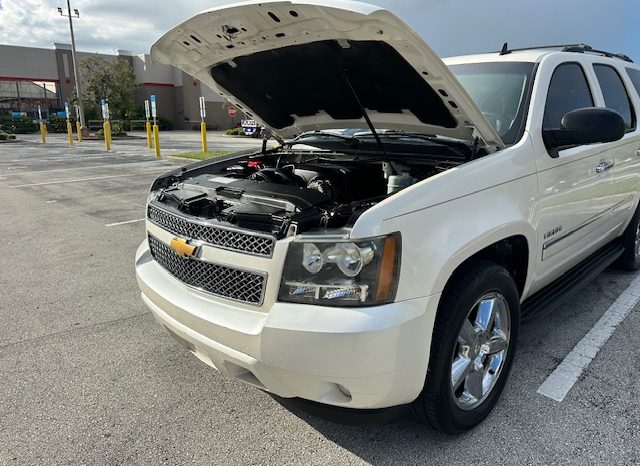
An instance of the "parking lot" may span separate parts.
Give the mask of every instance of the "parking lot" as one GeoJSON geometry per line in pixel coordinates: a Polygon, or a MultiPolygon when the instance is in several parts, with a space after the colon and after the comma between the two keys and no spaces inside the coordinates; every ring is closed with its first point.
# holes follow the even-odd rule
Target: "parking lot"
{"type": "MultiPolygon", "coordinates": [[[[0,145],[0,370],[0,464],[524,464],[639,464],[640,458],[640,359],[639,355],[640,311],[633,309],[602,348],[561,403],[537,393],[539,387],[633,281],[636,275],[609,269],[548,317],[523,324],[515,365],[501,401],[488,420],[466,435],[455,437],[439,434],[409,418],[384,426],[342,426],[286,410],[269,395],[218,374],[179,346],[154,320],[140,299],[133,268],[134,252],[144,237],[144,206],[149,185],[156,176],[184,162],[153,156],[144,139],[117,140],[108,154],[100,141],[87,141],[69,148],[64,135],[51,135],[44,146],[32,135],[22,143],[0,145]]],[[[199,149],[198,133],[161,134],[164,155],[199,149]]],[[[209,150],[230,150],[260,144],[259,140],[210,137],[209,150]]]]}

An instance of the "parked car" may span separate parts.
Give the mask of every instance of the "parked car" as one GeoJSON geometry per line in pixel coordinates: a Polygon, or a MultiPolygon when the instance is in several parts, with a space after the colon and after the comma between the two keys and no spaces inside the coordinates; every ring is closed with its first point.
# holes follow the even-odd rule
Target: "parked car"
{"type": "Polygon", "coordinates": [[[328,414],[383,414],[409,406],[420,419],[450,434],[466,431],[485,419],[499,399],[513,362],[521,319],[551,311],[555,302],[613,262],[630,271],[640,266],[639,188],[640,138],[636,113],[640,106],[640,69],[625,56],[596,51],[585,45],[499,52],[441,60],[404,22],[380,7],[348,2],[260,2],[216,8],[193,17],[164,35],[152,48],[152,57],[197,77],[283,141],[302,133],[333,128],[369,128],[365,134],[310,133],[308,144],[284,143],[275,149],[250,150],[168,172],[153,182],[147,206],[147,235],[136,255],[136,272],[144,301],[162,325],[202,361],[236,379],[283,398],[299,399],[328,414]]]}

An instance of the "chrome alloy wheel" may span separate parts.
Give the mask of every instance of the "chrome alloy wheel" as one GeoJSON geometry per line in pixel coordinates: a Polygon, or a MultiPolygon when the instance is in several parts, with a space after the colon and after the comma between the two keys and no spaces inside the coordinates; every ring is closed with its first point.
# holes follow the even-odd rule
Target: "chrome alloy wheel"
{"type": "Polygon", "coordinates": [[[634,248],[635,256],[638,257],[640,256],[640,222],[638,222],[638,225],[636,229],[635,239],[634,248]]]}
{"type": "MultiPolygon", "coordinates": [[[[473,409],[480,405],[491,392],[499,378],[506,359],[509,344],[511,324],[508,302],[502,294],[493,291],[481,297],[470,310],[462,325],[458,335],[451,363],[451,389],[455,403],[460,409],[467,410],[473,409]]],[[[636,239],[636,248],[640,243],[640,239],[636,239]]]]}

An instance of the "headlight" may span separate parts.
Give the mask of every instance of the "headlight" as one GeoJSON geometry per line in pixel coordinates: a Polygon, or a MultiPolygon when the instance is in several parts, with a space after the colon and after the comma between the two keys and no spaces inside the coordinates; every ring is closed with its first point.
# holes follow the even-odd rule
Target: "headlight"
{"type": "Polygon", "coordinates": [[[279,300],[283,301],[331,306],[368,306],[388,303],[394,300],[397,286],[400,256],[400,233],[358,241],[295,241],[290,244],[285,265],[279,293],[279,300]]]}

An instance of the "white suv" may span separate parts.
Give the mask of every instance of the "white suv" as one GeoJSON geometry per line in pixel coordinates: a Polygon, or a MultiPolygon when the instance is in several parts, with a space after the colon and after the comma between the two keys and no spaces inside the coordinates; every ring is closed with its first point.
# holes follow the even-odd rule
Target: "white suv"
{"type": "Polygon", "coordinates": [[[505,46],[501,52],[441,60],[406,24],[384,9],[359,3],[311,0],[300,2],[251,2],[202,12],[167,33],[152,48],[153,57],[195,76],[272,132],[281,143],[278,148],[247,151],[169,172],[154,181],[148,203],[147,236],[137,252],[136,271],[143,299],[160,323],[201,360],[232,377],[279,396],[299,400],[335,413],[381,414],[410,405],[419,418],[448,433],[468,430],[489,414],[502,390],[512,364],[521,318],[553,310],[553,303],[615,261],[625,269],[638,269],[640,245],[638,223],[640,140],[636,112],[640,107],[640,69],[624,56],[595,51],[584,45],[516,51],[505,46]],[[326,129],[370,128],[352,135],[326,129]]]}

